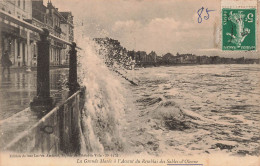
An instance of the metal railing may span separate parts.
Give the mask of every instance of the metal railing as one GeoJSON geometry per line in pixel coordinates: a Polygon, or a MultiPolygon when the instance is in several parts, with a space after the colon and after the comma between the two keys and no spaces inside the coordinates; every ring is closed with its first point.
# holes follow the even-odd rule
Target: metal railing
{"type": "Polygon", "coordinates": [[[82,88],[76,92],[65,101],[59,105],[55,107],[49,112],[41,118],[33,125],[25,131],[15,137],[14,139],[4,146],[2,150],[7,151],[11,151],[21,153],[38,153],[42,154],[47,152],[49,154],[71,154],[75,155],[79,154],[80,147],[81,119],[81,113],[84,106],[85,98],[84,96],[85,92],[85,88],[82,88]]]}
{"type": "MultiPolygon", "coordinates": [[[[33,114],[36,114],[39,119],[32,127],[18,135],[9,143],[3,148],[3,150],[19,152],[25,152],[42,153],[47,152],[51,154],[75,154],[79,153],[80,139],[79,135],[81,131],[80,123],[81,112],[83,108],[85,100],[85,88],[80,88],[77,79],[77,50],[82,48],[77,47],[75,42],[71,43],[49,33],[48,29],[40,28],[7,13],[3,11],[0,11],[0,24],[7,24],[7,27],[10,23],[15,24],[20,30],[19,26],[28,29],[27,34],[30,31],[38,33],[41,39],[36,39],[38,48],[37,63],[37,93],[30,105],[33,114]],[[63,44],[69,45],[71,47],[69,53],[69,76],[68,80],[69,90],[69,96],[67,100],[56,107],[50,94],[50,42],[50,38],[63,44]]],[[[2,33],[3,29],[0,29],[0,33],[2,33]]]]}

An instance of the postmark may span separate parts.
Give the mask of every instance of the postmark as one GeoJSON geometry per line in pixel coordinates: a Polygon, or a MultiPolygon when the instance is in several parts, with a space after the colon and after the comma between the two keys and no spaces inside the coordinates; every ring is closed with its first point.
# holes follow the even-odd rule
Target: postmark
{"type": "Polygon", "coordinates": [[[223,8],[222,11],[222,50],[246,50],[244,51],[256,50],[256,10],[255,8],[245,9],[241,9],[223,8]]]}

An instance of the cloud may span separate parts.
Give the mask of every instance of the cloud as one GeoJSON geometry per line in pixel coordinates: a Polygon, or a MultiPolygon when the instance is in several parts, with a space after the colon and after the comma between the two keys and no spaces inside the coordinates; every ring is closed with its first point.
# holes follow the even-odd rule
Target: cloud
{"type": "Polygon", "coordinates": [[[179,27],[181,23],[179,22],[178,22],[172,18],[154,18],[156,19],[152,19],[150,23],[148,25],[149,28],[161,29],[159,28],[174,30],[179,28],[177,27],[179,27]]]}
{"type": "MultiPolygon", "coordinates": [[[[192,28],[194,27],[193,23],[186,23],[178,21],[173,18],[167,17],[165,18],[156,18],[152,19],[148,22],[142,23],[139,21],[130,20],[122,21],[118,21],[113,25],[111,34],[113,34],[116,39],[120,40],[122,44],[129,49],[140,50],[148,51],[148,52],[152,51],[156,51],[160,54],[168,52],[172,52],[183,51],[201,47],[201,42],[205,42],[205,39],[209,39],[212,37],[204,37],[209,34],[205,32],[200,34],[200,29],[192,28]]],[[[211,43],[207,41],[206,42],[207,43],[202,46],[208,48],[211,43]]]]}
{"type": "Polygon", "coordinates": [[[113,31],[124,30],[128,31],[129,30],[137,29],[141,28],[141,23],[137,21],[129,20],[125,21],[119,21],[115,22],[115,23],[112,29],[113,31]]]}
{"type": "MultiPolygon", "coordinates": [[[[123,46],[128,49],[132,49],[149,51],[153,50],[160,54],[170,52],[174,53],[179,52],[197,51],[207,53],[209,53],[211,48],[216,48],[216,43],[220,41],[219,37],[222,32],[217,29],[221,29],[221,11],[220,4],[221,0],[210,0],[206,1],[202,0],[147,0],[52,0],[53,4],[61,10],[71,10],[74,16],[74,20],[76,24],[75,29],[77,25],[83,21],[85,30],[85,35],[91,38],[100,37],[105,37],[107,36],[119,40],[123,46]],[[215,11],[210,12],[210,18],[199,24],[197,11],[204,6],[204,9],[215,10],[215,11]]],[[[204,12],[202,15],[203,18],[208,14],[204,12]]]]}
{"type": "Polygon", "coordinates": [[[123,28],[124,29],[128,29],[132,28],[133,29],[142,28],[142,27],[147,30],[163,29],[174,30],[178,30],[191,28],[193,26],[189,23],[183,23],[179,21],[177,21],[173,18],[165,17],[167,18],[154,18],[148,21],[150,22],[146,23],[142,23],[139,21],[130,20],[122,21],[117,21],[114,23],[113,30],[118,30],[123,28]]]}

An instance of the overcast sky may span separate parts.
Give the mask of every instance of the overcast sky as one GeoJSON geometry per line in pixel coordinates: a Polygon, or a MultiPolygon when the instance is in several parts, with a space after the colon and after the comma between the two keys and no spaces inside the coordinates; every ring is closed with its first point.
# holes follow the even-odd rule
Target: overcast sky
{"type": "MultiPolygon", "coordinates": [[[[249,52],[223,52],[218,48],[221,48],[220,37],[221,20],[220,13],[221,9],[220,0],[52,0],[53,5],[61,11],[72,11],[77,28],[80,22],[83,22],[84,30],[85,34],[91,38],[100,37],[105,37],[107,36],[119,40],[122,46],[126,47],[129,50],[143,50],[148,52],[152,51],[156,51],[158,55],[164,54],[170,52],[174,54],[178,53],[195,53],[199,55],[214,55],[238,57],[244,56],[247,57],[259,57],[255,51],[255,53],[249,52]],[[197,20],[198,16],[197,12],[201,7],[208,8],[208,10],[216,10],[208,13],[210,16],[208,20],[204,20],[199,24],[197,20]]],[[[206,12],[203,12],[202,16],[206,16],[206,12]]],[[[45,4],[48,2],[45,0],[45,4]]]]}

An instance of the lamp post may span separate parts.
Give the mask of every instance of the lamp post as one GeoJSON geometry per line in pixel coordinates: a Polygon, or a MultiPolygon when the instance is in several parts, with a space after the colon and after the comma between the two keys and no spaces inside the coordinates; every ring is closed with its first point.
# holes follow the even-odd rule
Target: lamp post
{"type": "Polygon", "coordinates": [[[32,110],[35,111],[45,112],[52,108],[53,104],[53,100],[50,96],[50,91],[49,64],[49,52],[50,42],[46,39],[49,35],[49,31],[48,30],[44,28],[42,33],[40,33],[40,41],[37,42],[38,48],[37,67],[37,95],[30,104],[32,110]]]}
{"type": "Polygon", "coordinates": [[[71,94],[72,94],[78,90],[79,86],[79,85],[77,81],[77,56],[76,43],[74,42],[72,42],[71,49],[69,52],[70,59],[69,62],[69,89],[71,94]]]}

